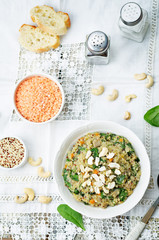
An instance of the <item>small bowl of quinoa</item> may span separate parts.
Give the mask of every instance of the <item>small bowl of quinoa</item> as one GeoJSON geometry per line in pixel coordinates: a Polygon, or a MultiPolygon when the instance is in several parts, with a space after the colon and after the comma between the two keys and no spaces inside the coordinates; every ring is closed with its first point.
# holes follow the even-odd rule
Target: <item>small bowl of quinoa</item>
{"type": "Polygon", "coordinates": [[[25,145],[23,141],[17,137],[5,137],[0,139],[0,169],[7,170],[11,170],[16,169],[24,165],[27,159],[27,150],[25,145]]]}
{"type": "Polygon", "coordinates": [[[62,87],[60,83],[55,79],[51,76],[46,74],[34,74],[26,77],[19,82],[18,83],[15,89],[14,94],[14,106],[16,111],[20,118],[28,122],[39,124],[41,124],[49,122],[56,119],[61,112],[64,104],[64,92],[62,87]]]}

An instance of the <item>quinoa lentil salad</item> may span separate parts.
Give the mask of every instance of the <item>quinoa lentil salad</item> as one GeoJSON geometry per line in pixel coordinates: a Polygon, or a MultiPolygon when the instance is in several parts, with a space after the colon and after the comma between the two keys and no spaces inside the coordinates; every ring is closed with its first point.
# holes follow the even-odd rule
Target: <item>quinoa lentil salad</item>
{"type": "Polygon", "coordinates": [[[123,203],[133,192],[141,176],[140,161],[135,152],[131,143],[125,137],[121,136],[111,133],[102,133],[97,132],[93,133],[89,133],[78,140],[73,147],[67,154],[65,166],[63,170],[63,178],[66,186],[73,195],[75,199],[82,202],[87,205],[90,205],[96,207],[106,208],[109,206],[114,206],[123,203]]]}

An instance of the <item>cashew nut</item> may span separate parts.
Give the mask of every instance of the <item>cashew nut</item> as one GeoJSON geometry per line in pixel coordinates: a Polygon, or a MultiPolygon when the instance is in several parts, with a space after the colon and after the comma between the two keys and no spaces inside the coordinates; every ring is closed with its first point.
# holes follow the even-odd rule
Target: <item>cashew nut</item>
{"type": "Polygon", "coordinates": [[[153,86],[154,81],[152,76],[150,75],[147,76],[148,83],[146,84],[146,88],[149,88],[153,86]]]}
{"type": "Polygon", "coordinates": [[[38,201],[41,203],[47,204],[51,202],[52,201],[52,197],[44,196],[39,196],[38,201]]]}
{"type": "Polygon", "coordinates": [[[109,101],[113,101],[117,99],[118,97],[118,90],[114,89],[112,93],[112,95],[108,95],[107,98],[109,101]]]}
{"type": "Polygon", "coordinates": [[[49,171],[45,172],[43,167],[39,167],[38,170],[38,176],[43,178],[47,178],[51,176],[51,172],[49,171]]]}
{"type": "Polygon", "coordinates": [[[100,140],[94,139],[93,141],[93,145],[95,148],[100,146],[101,144],[100,140]]]}
{"type": "Polygon", "coordinates": [[[144,73],[140,73],[142,74],[134,74],[134,77],[135,79],[141,81],[139,80],[143,80],[146,79],[147,75],[144,73]]]}
{"type": "Polygon", "coordinates": [[[93,88],[92,88],[91,92],[93,95],[97,95],[97,96],[102,94],[104,91],[104,86],[99,86],[97,89],[93,88]]]}
{"type": "Polygon", "coordinates": [[[23,194],[25,195],[21,197],[17,196],[15,197],[14,201],[19,204],[25,203],[28,199],[28,195],[27,194],[23,194]]]}
{"type": "Polygon", "coordinates": [[[131,117],[131,116],[130,112],[126,111],[124,117],[125,120],[129,120],[131,117]]]}
{"type": "Polygon", "coordinates": [[[35,196],[34,190],[30,188],[24,188],[24,193],[28,195],[28,201],[33,201],[35,196]]]}
{"type": "Polygon", "coordinates": [[[134,94],[131,94],[127,96],[126,95],[125,100],[127,102],[129,102],[133,99],[138,97],[134,94]]]}
{"type": "Polygon", "coordinates": [[[29,156],[28,161],[31,166],[38,166],[42,163],[42,159],[40,156],[35,162],[31,156],[30,158],[29,156]]]}

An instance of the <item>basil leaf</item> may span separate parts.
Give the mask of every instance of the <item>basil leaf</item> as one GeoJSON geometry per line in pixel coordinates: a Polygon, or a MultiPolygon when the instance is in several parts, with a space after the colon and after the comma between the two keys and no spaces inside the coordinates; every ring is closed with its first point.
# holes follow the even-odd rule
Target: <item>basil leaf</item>
{"type": "Polygon", "coordinates": [[[92,148],[91,151],[94,158],[99,157],[98,149],[96,148],[92,148]]]}
{"type": "Polygon", "coordinates": [[[144,116],[144,120],[148,122],[150,125],[154,126],[159,127],[159,105],[157,106],[156,106],[147,111],[145,115],[144,116]]]}
{"type": "Polygon", "coordinates": [[[116,181],[117,184],[121,185],[122,184],[124,179],[125,179],[125,175],[119,175],[121,176],[117,176],[116,181]]]}
{"type": "Polygon", "coordinates": [[[58,206],[57,209],[57,210],[62,217],[69,221],[73,223],[78,227],[79,227],[85,231],[84,225],[83,222],[82,215],[71,208],[67,205],[66,204],[62,204],[58,206]]]}

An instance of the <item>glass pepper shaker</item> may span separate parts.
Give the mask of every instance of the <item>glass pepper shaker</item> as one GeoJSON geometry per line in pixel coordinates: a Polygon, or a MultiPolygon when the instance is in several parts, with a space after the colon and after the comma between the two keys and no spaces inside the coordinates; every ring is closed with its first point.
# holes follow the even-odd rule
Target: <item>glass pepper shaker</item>
{"type": "Polygon", "coordinates": [[[148,15],[147,11],[141,8],[137,3],[133,2],[128,2],[130,3],[127,3],[121,8],[119,22],[118,24],[122,35],[127,38],[134,40],[138,42],[142,42],[144,38],[147,31],[149,25],[148,20],[148,15]]]}
{"type": "Polygon", "coordinates": [[[87,37],[85,45],[85,56],[89,63],[94,64],[101,65],[108,64],[109,60],[110,40],[108,36],[103,32],[99,31],[94,31],[88,36],[87,37]]]}

